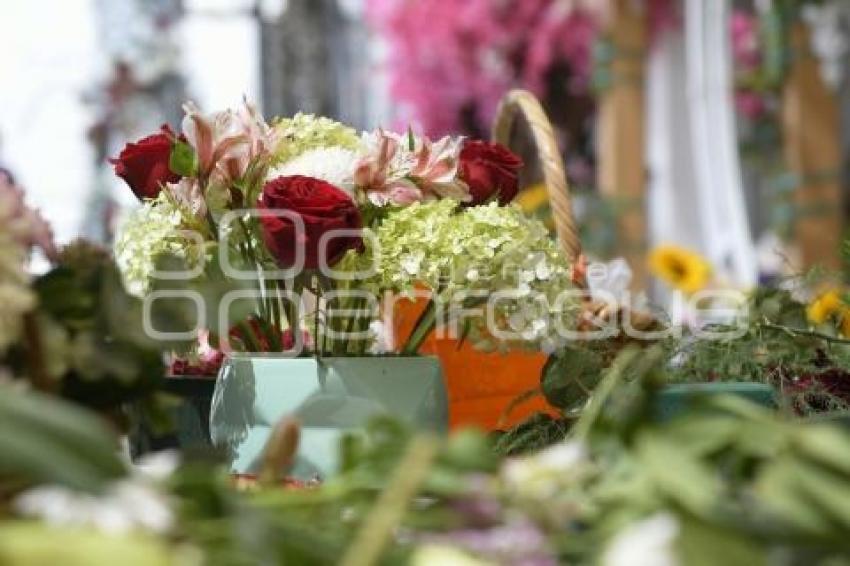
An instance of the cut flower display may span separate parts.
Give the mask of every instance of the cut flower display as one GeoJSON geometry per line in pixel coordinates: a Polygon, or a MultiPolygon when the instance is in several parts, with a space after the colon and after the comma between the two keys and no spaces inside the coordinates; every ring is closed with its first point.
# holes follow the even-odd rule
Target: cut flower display
{"type": "Polygon", "coordinates": [[[190,284],[233,279],[232,271],[255,274],[249,286],[257,304],[247,318],[219,320],[209,328],[224,349],[247,349],[264,344],[272,351],[281,351],[285,333],[308,331],[316,354],[357,355],[379,350],[374,342],[385,339],[373,330],[387,315],[380,307],[387,297],[428,290],[431,304],[402,352],[415,353],[425,336],[439,324],[451,324],[482,348],[502,350],[514,345],[553,346],[555,330],[571,319],[575,303],[560,296],[571,287],[570,266],[541,223],[509,204],[518,191],[518,174],[523,162],[507,148],[495,143],[447,136],[435,141],[409,131],[402,134],[379,129],[359,135],[351,128],[328,119],[301,114],[268,124],[247,101],[239,108],[206,115],[190,102],[179,134],[164,126],[159,134],[130,145],[113,161],[117,172],[143,200],[142,208],[129,219],[117,241],[116,253],[128,290],[143,297],[172,277],[157,269],[164,256],[176,256],[187,269],[201,273],[190,284]],[[234,327],[257,339],[228,343],[234,327]]]}

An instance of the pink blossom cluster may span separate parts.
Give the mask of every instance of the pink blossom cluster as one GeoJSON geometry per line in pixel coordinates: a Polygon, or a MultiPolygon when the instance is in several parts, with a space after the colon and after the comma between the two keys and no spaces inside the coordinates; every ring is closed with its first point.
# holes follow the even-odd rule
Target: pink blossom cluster
{"type": "Polygon", "coordinates": [[[415,122],[430,135],[443,135],[451,131],[465,131],[470,118],[479,124],[489,124],[494,114],[499,100],[509,88],[521,85],[542,96],[548,70],[558,59],[567,61],[580,84],[590,78],[592,41],[597,28],[589,8],[582,1],[539,0],[368,0],[367,17],[374,28],[385,37],[389,44],[390,85],[393,97],[406,105],[408,114],[401,117],[405,121],[415,122]]]}
{"type": "MultiPolygon", "coordinates": [[[[556,63],[567,62],[572,78],[569,87],[579,92],[588,88],[593,71],[593,46],[607,16],[607,1],[596,0],[367,0],[367,17],[370,23],[389,43],[389,61],[390,86],[393,97],[405,105],[402,122],[414,122],[431,135],[443,135],[452,131],[470,131],[470,122],[481,128],[491,122],[500,98],[512,87],[523,87],[541,97],[545,95],[547,77],[556,63]]],[[[677,0],[645,0],[647,23],[652,37],[680,24],[677,0]]]]}
{"type": "MultiPolygon", "coordinates": [[[[730,29],[731,45],[736,75],[740,77],[750,76],[757,73],[762,63],[762,52],[758,34],[758,18],[754,13],[741,9],[734,9],[730,19],[730,29]]],[[[751,120],[755,120],[761,118],[767,110],[767,103],[764,93],[748,87],[739,85],[736,89],[735,96],[735,103],[737,111],[743,116],[751,120]]]]}
{"type": "Polygon", "coordinates": [[[0,221],[18,244],[27,250],[38,247],[50,261],[56,260],[58,254],[51,227],[38,210],[31,208],[26,204],[24,190],[14,182],[11,176],[0,168],[0,221]]]}

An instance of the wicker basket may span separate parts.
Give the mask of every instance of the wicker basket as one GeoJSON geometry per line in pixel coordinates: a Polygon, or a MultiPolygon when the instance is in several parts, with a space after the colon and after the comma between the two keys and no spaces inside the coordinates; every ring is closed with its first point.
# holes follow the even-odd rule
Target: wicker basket
{"type": "Polygon", "coordinates": [[[540,164],[544,183],[548,191],[551,210],[558,239],[568,259],[575,262],[581,254],[581,245],[572,209],[569,189],[562,158],[550,122],[536,97],[526,90],[512,90],[502,100],[497,111],[492,133],[493,140],[507,146],[511,144],[511,135],[519,117],[524,118],[531,132],[540,164]]]}
{"type": "MultiPolygon", "coordinates": [[[[432,336],[421,347],[420,353],[437,355],[442,363],[448,391],[450,423],[452,427],[474,425],[489,429],[510,425],[522,420],[535,411],[550,409],[541,396],[536,396],[519,405],[508,415],[504,412],[520,395],[539,388],[539,377],[547,357],[539,353],[513,352],[506,354],[496,354],[477,351],[468,342],[458,347],[457,340],[437,339],[432,336]]],[[[574,262],[582,252],[575,225],[563,163],[549,121],[537,99],[528,91],[514,90],[506,95],[499,108],[493,130],[493,139],[508,146],[514,125],[521,116],[529,125],[548,192],[557,235],[568,259],[574,262]]],[[[399,337],[408,336],[425,302],[398,301],[394,317],[395,335],[399,337]]]]}

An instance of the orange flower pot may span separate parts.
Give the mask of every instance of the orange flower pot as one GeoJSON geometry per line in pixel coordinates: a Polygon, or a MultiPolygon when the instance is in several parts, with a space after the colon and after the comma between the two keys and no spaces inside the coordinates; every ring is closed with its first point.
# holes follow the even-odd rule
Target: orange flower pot
{"type": "MultiPolygon", "coordinates": [[[[420,350],[421,354],[437,355],[441,362],[448,392],[450,427],[475,426],[488,430],[512,426],[537,411],[553,411],[542,396],[536,396],[516,406],[508,413],[511,403],[521,395],[539,387],[540,374],[548,356],[540,353],[512,352],[506,354],[478,352],[468,341],[458,347],[458,340],[437,338],[432,333],[423,344],[420,350]]],[[[401,299],[394,304],[393,331],[397,344],[402,344],[410,334],[416,321],[428,301],[401,299]]]]}

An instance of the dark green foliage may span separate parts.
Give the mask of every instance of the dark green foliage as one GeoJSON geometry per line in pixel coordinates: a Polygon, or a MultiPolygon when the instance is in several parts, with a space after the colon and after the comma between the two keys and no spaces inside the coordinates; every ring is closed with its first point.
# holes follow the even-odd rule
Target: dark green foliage
{"type": "Polygon", "coordinates": [[[48,396],[16,390],[9,386],[0,386],[0,497],[5,489],[19,488],[32,483],[51,483],[88,491],[98,491],[109,481],[122,476],[127,471],[117,456],[117,439],[96,416],[72,405],[48,396]]]}
{"type": "Polygon", "coordinates": [[[581,409],[598,384],[606,365],[605,359],[597,352],[586,346],[581,345],[577,346],[570,345],[551,355],[544,366],[541,376],[541,389],[546,400],[553,406],[567,412],[571,412],[581,409]]]}
{"type": "Polygon", "coordinates": [[[572,420],[556,418],[544,413],[534,413],[520,424],[506,431],[494,433],[494,448],[497,454],[504,456],[515,456],[540,450],[565,439],[570,429],[572,420]]]}
{"type": "Polygon", "coordinates": [[[667,372],[668,380],[676,382],[721,381],[751,381],[769,384],[777,388],[786,408],[805,415],[816,413],[847,410],[850,406],[850,345],[845,343],[829,325],[810,331],[803,304],[793,299],[789,292],[777,289],[759,288],[750,299],[750,322],[743,336],[731,339],[709,340],[685,340],[671,347],[671,363],[667,372]]]}

